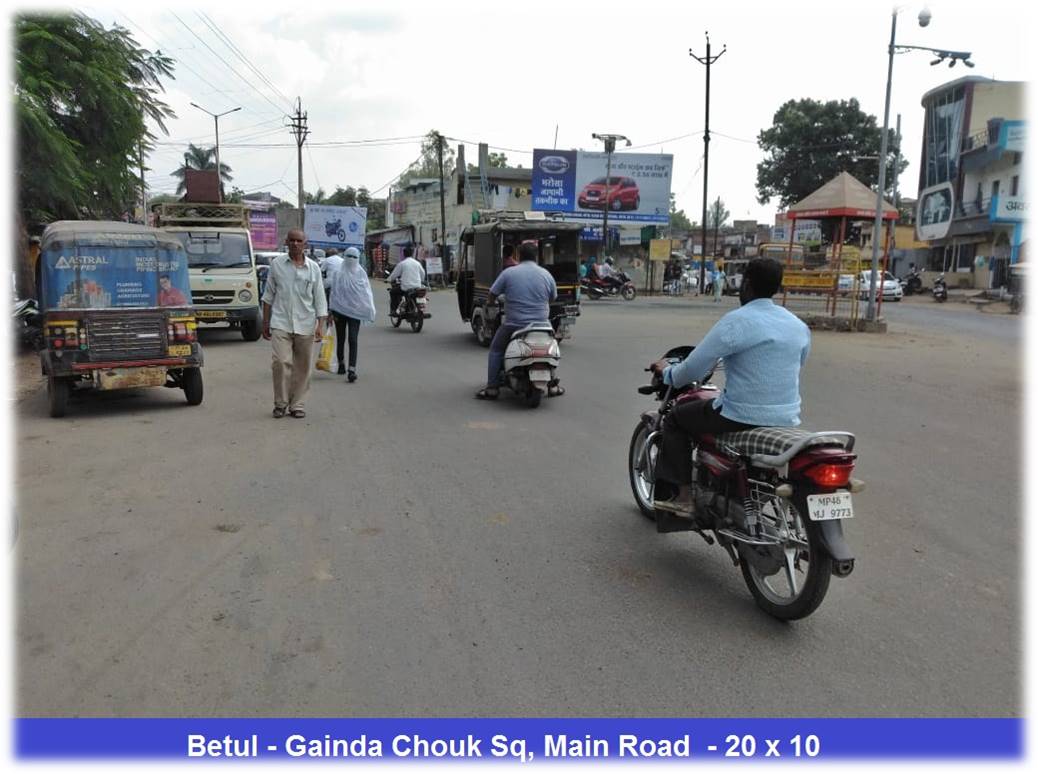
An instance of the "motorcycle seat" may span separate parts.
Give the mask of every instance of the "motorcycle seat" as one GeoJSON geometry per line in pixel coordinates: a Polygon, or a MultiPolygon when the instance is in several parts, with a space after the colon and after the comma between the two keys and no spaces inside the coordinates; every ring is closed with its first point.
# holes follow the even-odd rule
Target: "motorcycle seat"
{"type": "Polygon", "coordinates": [[[743,455],[749,456],[754,463],[771,467],[779,467],[786,464],[797,454],[808,447],[821,446],[838,446],[849,452],[854,449],[855,435],[845,431],[810,432],[796,428],[782,427],[759,427],[757,428],[712,436],[715,444],[731,447],[743,455]]]}
{"type": "Polygon", "coordinates": [[[531,323],[513,333],[511,339],[523,336],[524,334],[535,331],[543,331],[548,333],[554,335],[554,330],[550,322],[541,322],[537,323],[531,323]]]}

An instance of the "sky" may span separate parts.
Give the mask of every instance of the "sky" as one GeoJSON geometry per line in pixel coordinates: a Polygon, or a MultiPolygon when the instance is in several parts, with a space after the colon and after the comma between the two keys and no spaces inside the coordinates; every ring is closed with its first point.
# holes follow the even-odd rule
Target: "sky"
{"type": "MultiPolygon", "coordinates": [[[[758,3],[741,0],[708,4],[641,2],[404,3],[384,2],[278,4],[225,2],[210,6],[159,4],[84,5],[80,10],[106,24],[122,24],[145,48],[160,49],[177,60],[175,80],[166,81],[165,99],[178,115],[147,162],[149,194],[173,192],[176,182],[168,173],[179,166],[187,143],[213,145],[214,121],[190,102],[215,113],[242,108],[220,119],[221,160],[233,168],[234,184],[247,192],[267,190],[294,203],[297,189],[296,147],[283,118],[300,97],[312,131],[302,160],[305,190],[363,185],[378,196],[418,156],[420,136],[435,127],[456,145],[465,140],[467,160],[475,161],[478,141],[507,154],[510,165],[530,166],[534,147],[601,150],[592,132],[626,134],[636,152],[674,154],[672,187],[678,206],[698,222],[702,210],[705,67],[689,55],[705,56],[708,31],[713,55],[726,49],[711,69],[708,201],[721,197],[733,218],[773,222],[778,202],[757,203],[756,164],[764,158],[755,140],[783,103],[791,99],[840,100],[854,98],[882,124],[892,6],[885,3],[810,2],[758,3]],[[319,143],[360,140],[385,142],[330,146],[319,143]]],[[[1027,80],[1033,64],[1022,43],[1033,27],[1026,4],[995,0],[983,3],[936,0],[899,5],[897,43],[970,51],[976,68],[929,66],[933,56],[921,51],[895,55],[890,120],[892,129],[900,112],[908,167],[899,180],[903,197],[916,195],[923,119],[920,98],[926,91],[967,74],[1006,80],[1027,80]],[[925,4],[933,18],[925,29],[916,20],[925,4]]]]}

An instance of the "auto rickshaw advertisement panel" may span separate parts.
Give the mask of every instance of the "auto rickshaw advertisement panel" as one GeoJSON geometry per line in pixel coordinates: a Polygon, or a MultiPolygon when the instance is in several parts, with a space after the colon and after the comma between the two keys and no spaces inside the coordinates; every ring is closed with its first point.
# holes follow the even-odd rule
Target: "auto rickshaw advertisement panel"
{"type": "Polygon", "coordinates": [[[60,222],[48,228],[41,255],[41,293],[44,309],[90,309],[184,307],[192,305],[187,262],[183,246],[174,238],[165,239],[154,235],[120,229],[120,223],[94,223],[60,222]]]}

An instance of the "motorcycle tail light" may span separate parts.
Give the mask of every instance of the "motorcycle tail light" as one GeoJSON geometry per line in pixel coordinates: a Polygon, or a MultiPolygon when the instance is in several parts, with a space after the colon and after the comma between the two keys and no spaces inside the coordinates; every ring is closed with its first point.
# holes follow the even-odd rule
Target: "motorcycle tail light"
{"type": "Polygon", "coordinates": [[[820,463],[807,468],[804,472],[805,476],[819,486],[827,488],[846,486],[850,480],[850,476],[854,468],[854,463],[835,464],[831,463],[820,463]]]}

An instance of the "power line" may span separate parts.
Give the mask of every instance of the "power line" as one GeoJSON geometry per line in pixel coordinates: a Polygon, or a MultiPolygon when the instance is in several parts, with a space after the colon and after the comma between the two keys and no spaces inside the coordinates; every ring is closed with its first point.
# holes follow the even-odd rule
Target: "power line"
{"type": "Polygon", "coordinates": [[[389,186],[401,177],[414,165],[421,161],[422,155],[420,154],[415,160],[410,163],[398,174],[378,188],[368,192],[372,196],[380,192],[389,186]]]}
{"type": "Polygon", "coordinates": [[[228,47],[244,64],[248,67],[287,104],[291,107],[291,100],[286,97],[269,78],[253,65],[215,22],[203,12],[196,12],[199,17],[228,47]]]}
{"type": "Polygon", "coordinates": [[[310,149],[308,144],[307,149],[307,154],[311,164],[312,169],[314,173],[314,178],[317,185],[317,190],[320,190],[322,187],[319,181],[316,166],[314,163],[310,149]]]}
{"type": "Polygon", "coordinates": [[[250,81],[243,76],[236,70],[222,57],[202,38],[182,20],[174,12],[170,11],[170,14],[196,38],[233,73],[260,96],[281,113],[285,112],[282,108],[276,104],[264,94],[250,81]]]}

